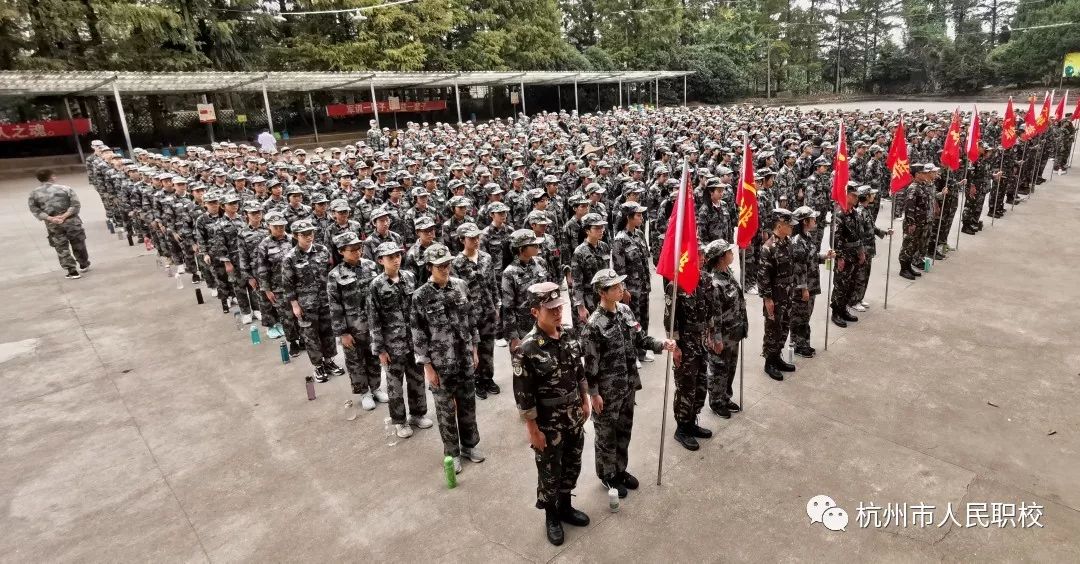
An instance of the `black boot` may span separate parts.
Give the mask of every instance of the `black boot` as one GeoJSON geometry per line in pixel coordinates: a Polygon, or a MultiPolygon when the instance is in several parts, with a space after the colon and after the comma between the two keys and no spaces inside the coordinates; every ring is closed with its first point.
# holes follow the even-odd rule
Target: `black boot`
{"type": "Polygon", "coordinates": [[[550,506],[545,508],[545,522],[547,538],[550,543],[556,546],[563,544],[565,538],[557,507],[553,502],[550,506]]]}
{"type": "Polygon", "coordinates": [[[299,341],[293,341],[289,343],[289,353],[292,358],[298,357],[301,353],[301,347],[299,341]]]}
{"type": "Polygon", "coordinates": [[[619,475],[614,475],[600,480],[605,489],[609,490],[613,488],[616,489],[619,498],[625,498],[628,494],[627,488],[621,481],[619,475]]]}
{"type": "Polygon", "coordinates": [[[792,372],[796,371],[796,366],[783,360],[781,356],[778,354],[773,357],[773,366],[781,371],[786,372],[792,372]]]}
{"type": "Polygon", "coordinates": [[[710,405],[710,407],[715,414],[722,418],[728,419],[731,417],[731,413],[726,404],[727,403],[715,403],[710,405]]]}
{"type": "Polygon", "coordinates": [[[584,527],[589,525],[590,519],[587,514],[572,507],[571,497],[571,493],[559,493],[558,508],[559,519],[564,523],[579,527],[584,527]]]}
{"type": "Polygon", "coordinates": [[[674,435],[675,440],[678,442],[688,450],[692,451],[696,451],[700,448],[699,444],[694,436],[687,428],[685,424],[679,423],[674,435]]]}
{"type": "Polygon", "coordinates": [[[920,270],[925,272],[926,268],[924,261],[917,263],[913,263],[910,265],[912,273],[916,275],[916,277],[921,277],[922,273],[920,270]]]}
{"type": "Polygon", "coordinates": [[[848,311],[846,307],[839,307],[839,312],[841,316],[845,321],[850,323],[854,322],[858,322],[858,317],[848,311]]]}
{"type": "Polygon", "coordinates": [[[800,346],[794,348],[794,353],[804,358],[813,358],[815,355],[815,350],[810,347],[806,346],[800,346]]]}
{"type": "Polygon", "coordinates": [[[900,276],[906,279],[915,280],[918,276],[912,269],[911,265],[901,263],[900,276]]]}
{"type": "Polygon", "coordinates": [[[698,425],[697,426],[696,422],[687,424],[686,429],[696,438],[711,438],[713,434],[711,430],[702,427],[698,425]]]}
{"type": "Polygon", "coordinates": [[[482,400],[487,399],[488,393],[483,381],[479,381],[474,385],[476,397],[482,400]]]}
{"type": "Polygon", "coordinates": [[[834,306],[832,309],[831,321],[837,326],[842,328],[846,328],[847,324],[843,317],[840,313],[838,308],[834,306]]]}
{"type": "Polygon", "coordinates": [[[961,229],[962,233],[970,235],[974,235],[977,233],[977,229],[973,227],[965,226],[961,229]]]}
{"type": "Polygon", "coordinates": [[[767,357],[765,363],[764,370],[769,377],[775,380],[780,381],[784,379],[782,372],[773,364],[773,357],[767,357]]]}
{"type": "Polygon", "coordinates": [[[618,477],[621,483],[629,490],[634,490],[638,489],[640,484],[638,479],[632,475],[628,472],[624,470],[620,473],[618,477]]]}

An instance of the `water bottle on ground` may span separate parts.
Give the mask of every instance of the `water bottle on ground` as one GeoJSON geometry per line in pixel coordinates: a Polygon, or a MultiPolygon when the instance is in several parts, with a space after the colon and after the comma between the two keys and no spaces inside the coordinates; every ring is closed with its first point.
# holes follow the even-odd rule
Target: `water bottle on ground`
{"type": "Polygon", "coordinates": [[[279,346],[279,351],[282,363],[287,365],[290,361],[290,356],[288,348],[285,342],[283,340],[279,346]]]}
{"type": "Polygon", "coordinates": [[[455,489],[457,484],[456,475],[452,456],[444,456],[443,466],[444,464],[444,471],[447,487],[450,489],[455,489]]]}
{"type": "Polygon", "coordinates": [[[310,375],[305,376],[305,384],[307,395],[308,400],[315,400],[316,398],[314,381],[313,376],[309,374],[310,375]]]}
{"type": "Polygon", "coordinates": [[[250,337],[253,345],[257,345],[261,343],[261,337],[259,329],[255,323],[250,326],[250,337]]]}
{"type": "Polygon", "coordinates": [[[620,500],[618,494],[618,490],[613,487],[608,490],[609,508],[612,513],[617,513],[620,508],[620,500]]]}

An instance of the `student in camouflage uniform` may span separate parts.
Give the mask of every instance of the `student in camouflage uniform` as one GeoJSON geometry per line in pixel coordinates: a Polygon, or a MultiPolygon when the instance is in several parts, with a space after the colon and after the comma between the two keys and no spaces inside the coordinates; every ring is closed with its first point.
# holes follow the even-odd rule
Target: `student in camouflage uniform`
{"type": "Polygon", "coordinates": [[[435,242],[435,225],[433,220],[426,216],[419,216],[413,225],[416,233],[414,242],[405,253],[402,268],[412,273],[417,281],[426,281],[429,274],[426,263],[425,252],[435,242]]]}
{"type": "MultiPolygon", "coordinates": [[[[648,335],[649,319],[649,296],[651,289],[651,278],[652,270],[649,251],[640,228],[644,221],[644,214],[648,209],[635,202],[625,202],[620,207],[622,224],[617,226],[618,231],[613,240],[612,249],[612,268],[617,272],[621,272],[627,277],[625,281],[624,303],[628,304],[635,317],[640,323],[644,334],[648,335]]],[[[651,350],[639,355],[639,360],[651,362],[655,359],[651,350]]]]}
{"type": "Polygon", "coordinates": [[[293,244],[285,232],[286,221],[280,211],[267,214],[266,221],[270,234],[260,241],[255,252],[256,273],[259,285],[259,291],[269,303],[273,310],[272,318],[278,322],[267,331],[268,336],[273,339],[285,336],[289,346],[291,357],[299,356],[301,349],[299,328],[291,310],[291,305],[284,298],[284,289],[282,283],[282,269],[285,256],[291,251],[293,244]]]}
{"type": "Polygon", "coordinates": [[[47,239],[56,252],[61,266],[67,271],[66,278],[77,279],[81,277],[77,266],[83,270],[91,268],[85,243],[85,232],[79,214],[81,207],[78,197],[70,187],[56,184],[52,171],[46,169],[38,172],[36,176],[41,185],[32,192],[28,199],[29,211],[39,220],[45,222],[47,230],[47,239]]]}
{"type": "Polygon", "coordinates": [[[372,211],[370,215],[371,221],[375,226],[375,230],[370,233],[364,240],[364,251],[363,258],[374,261],[377,257],[376,250],[380,245],[386,242],[391,242],[397,245],[400,250],[404,250],[404,238],[399,234],[390,230],[391,215],[389,210],[384,207],[379,207],[372,211]]]}
{"type": "Polygon", "coordinates": [[[494,381],[494,352],[495,340],[498,330],[498,322],[495,293],[498,287],[495,281],[494,261],[490,254],[479,249],[482,233],[475,224],[467,223],[459,227],[457,234],[463,241],[463,251],[452,260],[452,275],[464,281],[467,285],[470,304],[475,310],[479,340],[478,345],[478,364],[476,368],[475,389],[476,396],[481,399],[486,399],[489,394],[499,394],[501,389],[494,381]]]}
{"type": "Polygon", "coordinates": [[[831,322],[840,327],[847,327],[847,322],[858,322],[858,317],[850,313],[847,308],[852,298],[858,268],[866,262],[867,258],[861,233],[857,205],[858,198],[857,194],[858,188],[853,182],[849,182],[846,188],[846,193],[848,210],[843,212],[839,205],[834,213],[833,226],[834,231],[833,238],[837,254],[835,278],[831,299],[831,322]]]}
{"type": "Polygon", "coordinates": [[[589,525],[589,516],[572,507],[572,493],[580,473],[584,436],[583,424],[590,416],[591,404],[586,377],[581,362],[581,347],[568,330],[563,329],[562,310],[569,302],[561,293],[558,285],[552,282],[540,282],[529,286],[522,302],[535,320],[516,348],[512,349],[513,383],[515,402],[525,425],[530,445],[534,452],[538,475],[536,508],[545,509],[545,530],[550,544],[561,545],[564,541],[563,522],[580,527],[589,525]]]}
{"type": "Polygon", "coordinates": [[[222,265],[223,272],[219,271],[226,279],[232,296],[237,302],[242,314],[242,324],[250,324],[252,320],[252,311],[246,283],[242,277],[239,256],[239,235],[245,226],[245,221],[237,214],[241,200],[239,195],[232,193],[224,196],[222,202],[224,206],[224,213],[217,222],[216,229],[212,232],[213,237],[211,248],[214,260],[222,265]]]}
{"type": "MultiPolygon", "coordinates": [[[[819,213],[819,217],[823,220],[832,209],[833,205],[831,194],[832,180],[829,171],[831,164],[827,158],[819,157],[813,161],[814,173],[806,180],[805,199],[805,204],[819,213]]],[[[823,236],[823,229],[818,229],[812,233],[816,240],[816,248],[820,249],[823,236]]],[[[824,225],[828,225],[829,221],[823,221],[824,225]]]]}
{"type": "Polygon", "coordinates": [[[903,223],[904,235],[899,255],[901,269],[900,276],[912,280],[922,275],[914,270],[913,266],[923,267],[923,251],[928,245],[929,234],[932,227],[934,199],[932,179],[940,169],[931,163],[923,163],[912,166],[915,176],[914,180],[908,188],[904,205],[904,219],[903,223]]]}
{"type": "Polygon", "coordinates": [[[297,320],[310,362],[315,367],[314,374],[316,381],[325,382],[333,375],[344,375],[344,370],[334,363],[333,358],[337,353],[337,346],[332,328],[329,304],[326,291],[327,278],[330,267],[330,253],[326,247],[314,242],[316,228],[310,220],[302,220],[290,226],[298,244],[284,258],[282,268],[282,282],[285,300],[290,303],[293,314],[297,320]]]}
{"type": "Polygon", "coordinates": [[[205,213],[196,219],[194,230],[200,269],[204,271],[204,279],[211,290],[211,296],[220,298],[223,313],[230,313],[229,298],[232,294],[223,265],[212,258],[212,244],[219,226],[219,220],[223,212],[220,202],[222,195],[218,190],[210,190],[204,198],[205,213]]]}
{"type": "Polygon", "coordinates": [[[372,281],[367,298],[368,319],[370,330],[372,354],[377,356],[386,373],[389,414],[399,437],[406,438],[412,435],[412,426],[427,428],[431,426],[431,420],[426,418],[427,406],[423,375],[415,360],[411,335],[409,313],[416,284],[413,274],[400,268],[402,252],[399,243],[385,242],[376,249],[376,255],[384,271],[372,281]],[[406,419],[406,393],[409,411],[406,419]]]}
{"type": "Polygon", "coordinates": [[[528,310],[528,297],[527,288],[539,282],[550,281],[551,275],[547,265],[538,255],[543,239],[538,238],[532,230],[520,229],[511,233],[510,246],[516,257],[514,261],[504,269],[501,282],[501,297],[500,312],[502,328],[509,343],[511,354],[515,351],[524,335],[528,332],[533,323],[532,316],[528,310]]]}
{"type": "Polygon", "coordinates": [[[792,303],[790,338],[796,354],[805,358],[813,358],[817,350],[810,345],[811,333],[810,323],[817,296],[821,294],[820,273],[820,266],[827,259],[835,256],[834,250],[820,251],[815,246],[815,238],[812,234],[817,228],[818,212],[807,206],[800,206],[793,211],[793,219],[795,223],[791,240],[791,252],[794,263],[794,287],[796,294],[792,303]]]}
{"type": "Polygon", "coordinates": [[[590,315],[582,330],[580,338],[587,382],[592,403],[596,455],[595,459],[597,475],[606,489],[616,488],[620,497],[626,497],[628,489],[637,489],[639,481],[626,471],[633,421],[636,391],[642,388],[637,366],[637,358],[640,350],[650,350],[657,354],[665,349],[674,350],[674,341],[661,342],[646,335],[630,307],[622,302],[626,291],[622,282],[627,278],[608,268],[599,270],[592,278],[590,286],[598,295],[599,305],[590,315]]]}
{"type": "Polygon", "coordinates": [[[705,275],[711,286],[705,299],[710,302],[712,333],[707,349],[708,363],[708,399],[711,410],[722,418],[730,418],[731,414],[742,410],[733,400],[733,385],[741,343],[748,333],[748,320],[743,289],[730,270],[736,246],[722,239],[718,239],[706,245],[702,251],[705,275]]]}
{"type": "Polygon", "coordinates": [[[884,230],[877,228],[874,222],[874,213],[875,201],[877,192],[869,184],[857,187],[858,205],[855,209],[861,242],[865,260],[859,263],[854,273],[853,285],[847,306],[859,312],[865,312],[870,305],[864,300],[872,268],[873,260],[876,256],[876,239],[892,234],[892,230],[884,230]]]}
{"type": "Polygon", "coordinates": [[[1000,173],[991,169],[996,165],[993,161],[995,156],[993,151],[985,142],[979,142],[979,159],[972,165],[969,174],[966,199],[962,216],[962,232],[969,235],[973,235],[982,230],[983,224],[981,217],[985,201],[992,185],[1000,177],[1000,173]]]}
{"type": "Polygon", "coordinates": [[[575,249],[571,262],[571,277],[574,282],[573,303],[579,323],[585,323],[590,313],[597,307],[598,297],[587,285],[595,273],[610,266],[611,256],[610,246],[602,240],[607,222],[600,214],[591,212],[583,218],[583,224],[586,230],[586,240],[575,249]]]}
{"type": "Polygon", "coordinates": [[[455,472],[461,472],[461,456],[480,464],[486,459],[477,447],[479,436],[476,420],[475,371],[479,361],[478,354],[479,335],[477,330],[478,310],[469,302],[469,292],[465,281],[450,276],[450,269],[454,256],[444,244],[437,243],[430,246],[425,252],[430,278],[413,293],[409,316],[413,349],[417,364],[423,366],[424,377],[434,397],[444,455],[452,456],[455,472]]]}
{"type": "Polygon", "coordinates": [[[377,403],[388,403],[388,395],[381,388],[381,368],[377,357],[371,353],[370,330],[368,319],[367,299],[372,280],[379,274],[375,262],[360,257],[362,242],[354,231],[345,231],[337,235],[334,241],[342,257],[342,262],[331,270],[327,278],[327,292],[333,333],[340,339],[344,352],[346,369],[350,378],[352,393],[359,396],[359,403],[363,409],[370,411],[375,409],[377,403]]]}
{"type": "Polygon", "coordinates": [[[795,291],[795,267],[790,238],[793,228],[794,220],[790,211],[783,209],[773,209],[774,226],[771,238],[763,245],[760,265],[759,282],[765,320],[762,354],[765,358],[765,373],[775,380],[783,380],[783,372],[795,371],[795,365],[783,361],[781,353],[789,332],[791,320],[792,299],[795,291]]]}
{"type": "Polygon", "coordinates": [[[711,290],[711,278],[703,271],[696,283],[696,289],[691,295],[679,288],[676,300],[672,301],[672,281],[665,281],[665,302],[664,325],[674,339],[679,352],[674,356],[674,380],[676,388],[673,409],[677,426],[674,435],[675,440],[691,452],[700,448],[697,438],[711,438],[711,431],[697,425],[696,420],[705,403],[707,390],[707,366],[706,345],[709,341],[715,319],[713,309],[715,302],[708,297],[711,290]],[[675,310],[672,316],[672,306],[675,310]]]}
{"type": "Polygon", "coordinates": [[[270,303],[264,294],[258,290],[256,255],[259,243],[269,235],[268,229],[263,225],[262,219],[263,211],[257,202],[248,202],[245,206],[247,224],[239,233],[237,238],[240,276],[241,282],[247,286],[252,305],[253,313],[257,319],[261,320],[263,326],[269,328],[276,324],[276,318],[270,303]]]}

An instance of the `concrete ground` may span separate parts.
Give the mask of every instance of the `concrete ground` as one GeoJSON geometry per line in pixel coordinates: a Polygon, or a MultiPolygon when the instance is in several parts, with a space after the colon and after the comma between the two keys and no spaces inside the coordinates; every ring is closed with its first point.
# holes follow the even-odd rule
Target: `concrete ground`
{"type": "MultiPolygon", "coordinates": [[[[535,468],[512,398],[507,349],[497,349],[497,380],[505,393],[477,403],[485,463],[465,465],[457,490],[444,488],[437,430],[420,431],[410,440],[387,438],[385,406],[347,422],[343,405],[350,393],[346,376],[318,385],[316,402],[304,394],[305,357],[282,366],[274,341],[254,346],[212,302],[197,306],[190,283],[178,291],[151,254],[107,234],[99,201],[79,174],[59,179],[77,188],[83,200],[93,269],[78,281],[65,280],[39,223],[25,209],[31,178],[0,181],[0,234],[7,250],[0,266],[0,376],[5,392],[0,402],[0,559],[7,561],[671,561],[872,559],[877,561],[1080,560],[1080,423],[1076,332],[1080,249],[1066,235],[1080,211],[1080,175],[1056,176],[1025,203],[975,237],[962,236],[959,249],[915,283],[899,278],[893,264],[888,310],[883,309],[887,241],[880,242],[868,298],[873,307],[848,329],[830,328],[826,353],[823,297],[813,327],[817,359],[798,359],[798,371],[779,383],[762,374],[760,299],[749,296],[750,336],[746,343],[743,413],[724,421],[706,410],[700,421],[717,434],[694,454],[667,439],[662,487],[656,484],[665,370],[663,361],[644,366],[630,466],[643,483],[613,515],[593,469],[591,424],[575,503],[594,519],[587,529],[568,528],[566,544],[554,548],[543,538],[542,513],[534,508],[535,468]],[[1040,504],[1042,528],[966,526],[968,503],[1040,504]],[[932,526],[916,527],[910,509],[907,527],[859,527],[858,505],[935,505],[932,526]],[[806,502],[826,493],[850,515],[846,531],[831,531],[806,517],[806,502]],[[945,518],[951,503],[958,523],[945,518]]],[[[654,285],[651,333],[661,335],[662,294],[654,285]]]]}

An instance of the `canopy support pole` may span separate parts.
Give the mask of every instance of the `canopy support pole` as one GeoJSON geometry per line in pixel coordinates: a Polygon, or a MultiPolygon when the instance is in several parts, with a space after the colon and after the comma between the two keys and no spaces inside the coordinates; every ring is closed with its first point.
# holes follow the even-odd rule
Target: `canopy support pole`
{"type": "Polygon", "coordinates": [[[381,124],[378,110],[377,105],[376,95],[374,87],[374,80],[369,82],[369,83],[372,106],[376,123],[376,127],[381,133],[381,124]]]}
{"type": "Polygon", "coordinates": [[[310,91],[307,94],[307,99],[312,119],[313,130],[316,143],[320,142],[319,141],[319,135],[316,122],[317,120],[312,98],[310,91]]]}
{"type": "Polygon", "coordinates": [[[458,81],[454,80],[454,90],[456,106],[458,122],[460,126],[463,122],[462,117],[459,87],[458,81]]]}
{"type": "Polygon", "coordinates": [[[73,138],[78,151],[80,162],[85,164],[85,158],[75,123],[70,109],[68,97],[65,96],[63,100],[64,104],[65,113],[72,131],[73,138]]]}
{"type": "Polygon", "coordinates": [[[575,110],[576,112],[580,112],[579,108],[578,99],[578,82],[576,79],[574,82],[574,94],[575,110]]]}
{"type": "Polygon", "coordinates": [[[119,91],[115,79],[112,84],[114,99],[116,106],[128,152],[128,158],[132,158],[133,147],[131,142],[129,130],[119,91]]]}
{"type": "Polygon", "coordinates": [[[275,133],[273,123],[270,104],[269,102],[265,79],[264,78],[261,88],[264,104],[269,132],[273,135],[275,133]]]}

